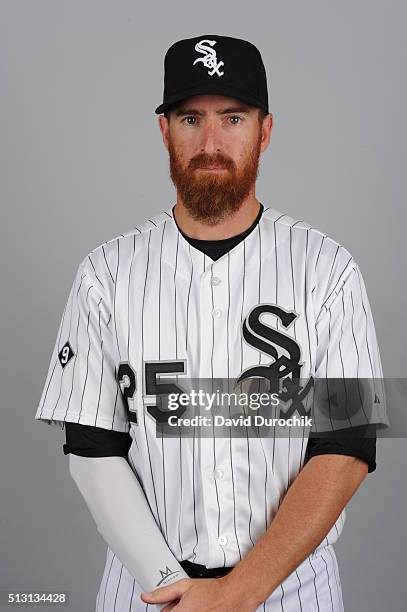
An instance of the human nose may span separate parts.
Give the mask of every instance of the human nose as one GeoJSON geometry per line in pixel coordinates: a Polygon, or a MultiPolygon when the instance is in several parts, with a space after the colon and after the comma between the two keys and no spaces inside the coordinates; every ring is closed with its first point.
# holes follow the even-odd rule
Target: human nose
{"type": "Polygon", "coordinates": [[[208,120],[205,124],[201,132],[201,141],[200,143],[202,152],[206,152],[207,154],[211,154],[215,153],[220,150],[220,141],[219,132],[216,125],[214,121],[208,120]]]}

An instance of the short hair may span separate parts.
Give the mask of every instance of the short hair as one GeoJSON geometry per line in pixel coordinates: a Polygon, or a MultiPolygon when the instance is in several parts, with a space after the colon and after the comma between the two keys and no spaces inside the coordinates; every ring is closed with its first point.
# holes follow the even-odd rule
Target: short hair
{"type": "Polygon", "coordinates": [[[261,124],[264,119],[269,113],[269,112],[262,108],[259,108],[258,111],[258,119],[261,124]]]}
{"type": "MultiPolygon", "coordinates": [[[[170,121],[170,117],[172,112],[176,110],[176,108],[180,106],[182,104],[183,100],[179,102],[174,103],[167,108],[163,113],[169,122],[170,121]]],[[[262,123],[265,117],[269,114],[266,110],[262,108],[258,108],[258,117],[259,123],[262,123]]]]}

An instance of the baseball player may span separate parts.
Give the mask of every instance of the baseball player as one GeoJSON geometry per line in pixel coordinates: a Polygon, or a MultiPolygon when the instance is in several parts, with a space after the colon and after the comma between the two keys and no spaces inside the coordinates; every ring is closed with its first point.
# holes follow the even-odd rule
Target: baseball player
{"type": "Polygon", "coordinates": [[[108,545],[106,563],[96,600],[96,612],[149,610],[204,611],[340,612],[344,610],[338,566],[333,546],[343,530],[346,505],[367,474],[375,470],[376,439],[371,426],[378,418],[345,425],[321,438],[312,436],[305,425],[298,435],[234,436],[164,435],[160,429],[170,413],[161,400],[168,394],[169,381],[179,390],[187,379],[307,379],[382,379],[380,355],[369,302],[360,268],[348,250],[323,232],[256,199],[255,188],[260,156],[269,143],[274,118],[269,111],[266,74],[259,50],[249,41],[218,35],[205,35],[175,42],[165,54],[164,102],[156,109],[163,141],[169,153],[170,174],[177,191],[176,203],[133,228],[92,249],[80,262],[67,300],[35,419],[65,428],[64,454],[68,455],[70,471],[108,545]]]}

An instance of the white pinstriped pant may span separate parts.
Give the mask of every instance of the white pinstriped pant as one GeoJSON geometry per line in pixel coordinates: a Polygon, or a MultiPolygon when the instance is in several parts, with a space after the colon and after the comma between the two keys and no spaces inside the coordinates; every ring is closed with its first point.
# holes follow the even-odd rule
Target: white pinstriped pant
{"type": "MultiPolygon", "coordinates": [[[[262,605],[258,607],[256,612],[344,612],[341,584],[336,556],[332,545],[328,545],[314,552],[298,566],[296,570],[289,576],[282,583],[262,605]]],[[[110,549],[108,547],[105,568],[97,595],[95,612],[156,612],[160,607],[142,602],[139,596],[142,589],[110,549]]]]}

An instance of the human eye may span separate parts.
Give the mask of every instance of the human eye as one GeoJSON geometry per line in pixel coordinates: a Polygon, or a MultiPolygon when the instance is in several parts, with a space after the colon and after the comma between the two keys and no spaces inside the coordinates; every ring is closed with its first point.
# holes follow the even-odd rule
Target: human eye
{"type": "Polygon", "coordinates": [[[237,115],[232,115],[227,118],[231,120],[235,119],[239,119],[239,122],[230,122],[235,125],[236,125],[244,120],[243,119],[241,116],[237,115]]]}
{"type": "Polygon", "coordinates": [[[187,119],[196,119],[196,116],[192,115],[188,115],[190,116],[185,116],[181,121],[181,123],[185,122],[188,125],[193,125],[196,123],[188,123],[187,119]]]}

